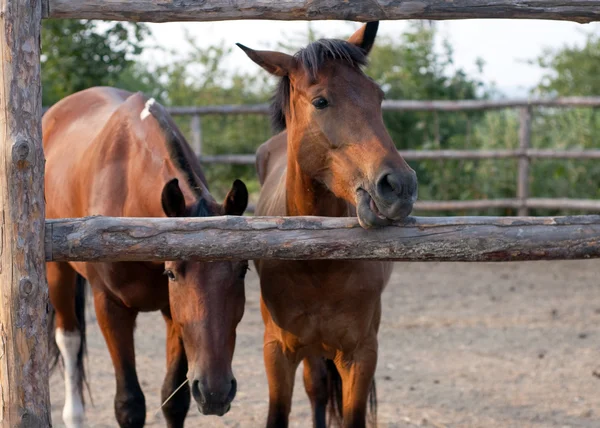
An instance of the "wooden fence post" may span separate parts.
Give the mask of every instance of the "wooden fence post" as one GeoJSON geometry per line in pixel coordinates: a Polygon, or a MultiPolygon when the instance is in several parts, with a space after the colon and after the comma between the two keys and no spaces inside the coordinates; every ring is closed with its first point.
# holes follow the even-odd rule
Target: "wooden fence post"
{"type": "Polygon", "coordinates": [[[530,148],[531,132],[531,107],[524,107],[519,110],[520,114],[519,145],[520,150],[518,172],[517,193],[517,197],[520,202],[520,206],[518,209],[518,216],[527,216],[528,212],[527,201],[529,197],[529,168],[530,160],[526,151],[530,148]]]}
{"type": "Polygon", "coordinates": [[[192,148],[198,158],[202,156],[202,140],[201,119],[199,114],[193,114],[191,120],[191,125],[190,123],[191,128],[192,142],[192,148]]]}
{"type": "Polygon", "coordinates": [[[49,404],[47,322],[48,294],[45,273],[44,232],[45,209],[44,202],[44,157],[41,138],[40,32],[41,26],[41,0],[0,0],[0,51],[2,63],[0,78],[0,191],[2,215],[0,221],[0,422],[1,428],[26,427],[49,427],[51,421],[49,404]]]}

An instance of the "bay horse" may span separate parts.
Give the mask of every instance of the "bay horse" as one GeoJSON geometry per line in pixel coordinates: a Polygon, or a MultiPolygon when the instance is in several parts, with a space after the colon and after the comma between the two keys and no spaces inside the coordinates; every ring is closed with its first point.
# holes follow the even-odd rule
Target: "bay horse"
{"type": "MultiPolygon", "coordinates": [[[[346,41],[329,39],[313,42],[293,56],[278,52],[253,50],[238,44],[253,61],[280,79],[272,106],[274,126],[282,131],[257,149],[256,166],[262,188],[255,215],[286,216],[357,216],[362,228],[378,227],[409,216],[417,196],[417,181],[415,173],[398,153],[383,123],[381,107],[384,91],[361,70],[374,43],[379,22],[372,22],[363,26],[346,41]]],[[[368,406],[376,418],[375,375],[378,349],[377,335],[381,316],[381,295],[390,277],[393,263],[374,261],[292,261],[264,260],[255,262],[261,283],[261,310],[264,323],[264,356],[269,388],[268,427],[288,427],[295,372],[300,362],[304,361],[304,385],[312,406],[314,427],[326,426],[328,407],[333,421],[348,427],[364,427],[367,422],[368,406]]]]}
{"type": "MultiPolygon", "coordinates": [[[[248,266],[248,261],[170,261],[166,262],[117,262],[113,263],[55,262],[46,264],[50,299],[55,312],[55,341],[65,368],[65,402],[62,416],[67,427],[81,427],[84,423],[82,386],[84,382],[83,357],[85,347],[84,280],[90,283],[98,322],[109,350],[116,376],[115,413],[120,427],[143,427],[146,415],[145,399],[136,374],[134,344],[134,326],[138,313],[144,311],[161,311],[167,328],[166,354],[167,372],[160,397],[164,400],[181,385],[185,384],[162,409],[168,427],[182,427],[190,404],[190,391],[202,414],[222,415],[227,412],[236,393],[236,382],[231,369],[237,325],[243,316],[245,301],[244,279],[248,266]]],[[[50,108],[43,118],[43,140],[46,159],[45,192],[47,218],[59,218],[98,215],[124,217],[198,217],[220,215],[242,215],[247,205],[248,193],[243,182],[236,179],[223,204],[217,203],[209,192],[205,178],[198,161],[182,135],[163,107],[142,95],[108,87],[96,87],[70,95],[50,108]]]]}

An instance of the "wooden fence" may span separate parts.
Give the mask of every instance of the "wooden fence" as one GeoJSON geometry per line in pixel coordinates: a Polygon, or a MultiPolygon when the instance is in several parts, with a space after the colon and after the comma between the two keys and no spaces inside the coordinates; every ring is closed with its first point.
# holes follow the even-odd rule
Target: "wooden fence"
{"type": "Polygon", "coordinates": [[[44,0],[44,16],[52,18],[101,19],[155,22],[182,21],[208,21],[254,19],[289,20],[320,20],[331,19],[360,21],[377,20],[421,19],[432,20],[484,18],[537,19],[567,20],[584,23],[600,20],[600,9],[596,0],[537,0],[533,1],[513,0],[424,0],[414,1],[392,0],[357,0],[341,3],[337,0],[278,0],[213,0],[209,1],[187,0],[170,1],[155,0],[44,0]]]}
{"type": "MultiPolygon", "coordinates": [[[[517,193],[514,199],[459,201],[417,201],[415,209],[422,211],[474,210],[481,210],[491,208],[510,208],[517,209],[520,216],[527,216],[530,209],[561,209],[600,212],[600,201],[588,199],[548,198],[533,198],[529,197],[530,162],[534,159],[600,159],[600,150],[555,150],[531,148],[531,132],[532,110],[537,107],[556,108],[579,107],[595,108],[600,107],[600,97],[563,97],[565,98],[522,100],[482,100],[434,101],[386,100],[382,107],[384,111],[414,111],[447,112],[493,110],[513,108],[519,109],[519,148],[512,150],[421,150],[399,151],[406,160],[491,159],[518,159],[517,193]]],[[[257,105],[232,105],[189,107],[172,107],[168,109],[172,115],[191,116],[190,128],[191,144],[203,163],[241,164],[254,165],[255,161],[254,155],[202,155],[202,138],[201,117],[208,115],[231,115],[250,114],[265,115],[269,113],[269,107],[266,103],[257,105]]],[[[439,139],[439,121],[436,121],[436,135],[439,139]]]]}
{"type": "Polygon", "coordinates": [[[411,217],[406,222],[378,229],[363,230],[355,218],[297,217],[220,217],[198,218],[128,218],[92,217],[88,218],[48,220],[46,227],[45,253],[47,261],[163,261],[175,258],[188,259],[288,259],[300,260],[321,259],[366,259],[408,261],[510,261],[600,258],[600,215],[564,217],[411,217]]]}
{"type": "MultiPolygon", "coordinates": [[[[600,19],[600,0],[570,1],[539,0],[524,2],[520,0],[426,0],[415,1],[389,0],[359,0],[348,2],[333,0],[283,0],[279,1],[217,0],[208,1],[186,0],[0,0],[0,46],[2,65],[0,100],[0,120],[1,158],[0,186],[2,193],[0,294],[2,298],[0,309],[0,422],[2,427],[51,427],[50,413],[46,327],[48,301],[44,262],[46,226],[50,228],[51,251],[55,251],[55,244],[65,245],[66,260],[76,259],[68,250],[98,237],[96,229],[76,235],[64,234],[62,243],[53,233],[60,228],[52,221],[45,223],[44,188],[44,158],[41,139],[40,31],[42,18],[109,19],[156,22],[193,20],[198,21],[237,19],[273,19],[294,20],[345,19],[361,21],[393,19],[522,18],[550,19],[589,22],[600,19]]],[[[578,217],[567,219],[548,219],[542,224],[530,224],[527,219],[518,219],[510,226],[491,224],[497,232],[483,228],[473,238],[485,246],[494,245],[489,236],[499,239],[503,237],[507,246],[499,260],[517,260],[522,251],[538,255],[533,258],[572,258],[599,257],[593,248],[599,233],[596,218],[578,217]],[[552,236],[554,242],[532,243],[524,249],[520,247],[528,233],[537,238],[552,236]],[[565,230],[570,238],[551,234],[565,230]],[[563,222],[577,223],[573,229],[563,222]]],[[[107,219],[120,231],[114,245],[127,238],[152,240],[152,227],[140,228],[139,219],[107,219]]],[[[454,261],[481,259],[473,254],[482,248],[466,246],[453,257],[454,261]]],[[[442,234],[458,232],[475,226],[451,221],[442,234]]],[[[176,259],[181,256],[176,247],[165,246],[169,249],[162,256],[176,259]]],[[[325,253],[338,244],[330,241],[314,247],[325,253]]],[[[208,247],[227,246],[218,233],[208,247]]],[[[113,248],[102,242],[96,242],[110,259],[113,248]]],[[[347,230],[350,235],[360,233],[366,239],[370,235],[353,227],[347,230]]],[[[281,255],[282,248],[275,241],[269,250],[281,255]]],[[[272,219],[285,229],[291,219],[272,219]]],[[[306,257],[318,258],[325,254],[310,250],[306,257]]],[[[423,240],[437,239],[436,234],[421,234],[423,240]]],[[[182,235],[192,248],[199,243],[182,235]]],[[[410,233],[417,233],[423,229],[416,223],[410,233]]],[[[169,231],[181,225],[164,223],[169,231]]],[[[328,233],[316,227],[312,234],[328,233]]],[[[231,219],[220,219],[222,226],[230,223],[231,219]]],[[[254,239],[261,240],[261,232],[255,232],[254,239]]],[[[388,241],[387,246],[398,245],[388,241]]],[[[485,223],[486,219],[474,220],[485,223]]]]}

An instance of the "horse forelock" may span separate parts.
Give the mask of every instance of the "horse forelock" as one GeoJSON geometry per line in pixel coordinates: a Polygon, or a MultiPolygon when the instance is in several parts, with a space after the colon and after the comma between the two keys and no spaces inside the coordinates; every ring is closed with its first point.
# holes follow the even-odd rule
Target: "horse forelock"
{"type": "MultiPolygon", "coordinates": [[[[296,53],[294,57],[311,79],[316,80],[319,73],[329,61],[335,60],[340,61],[358,70],[368,62],[366,52],[358,46],[343,40],[333,39],[320,39],[310,44],[296,53]]],[[[288,76],[285,76],[280,79],[271,103],[271,120],[273,128],[277,133],[286,129],[286,116],[289,112],[290,98],[290,80],[288,76]]]]}

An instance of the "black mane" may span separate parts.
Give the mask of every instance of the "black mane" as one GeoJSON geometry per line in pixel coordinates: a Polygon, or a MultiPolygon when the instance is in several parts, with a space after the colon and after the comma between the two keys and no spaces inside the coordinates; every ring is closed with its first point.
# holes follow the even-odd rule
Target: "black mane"
{"type": "MultiPolygon", "coordinates": [[[[294,57],[298,63],[302,65],[306,72],[315,80],[320,71],[328,60],[335,60],[342,61],[357,69],[367,64],[367,59],[366,52],[362,49],[355,45],[343,40],[331,39],[320,39],[310,44],[295,54],[294,57]]],[[[286,129],[286,114],[289,108],[290,96],[290,82],[289,77],[284,76],[280,81],[276,89],[271,106],[271,116],[272,126],[275,132],[279,132],[286,129]]]]}
{"type": "Polygon", "coordinates": [[[195,156],[191,150],[186,140],[164,107],[155,101],[149,106],[149,111],[157,121],[164,134],[168,152],[174,164],[185,177],[188,184],[198,198],[198,202],[192,210],[191,216],[196,217],[204,217],[213,215],[210,210],[208,205],[205,200],[202,190],[208,188],[204,175],[198,164],[193,166],[189,156],[195,156]]]}

